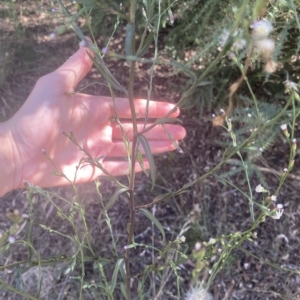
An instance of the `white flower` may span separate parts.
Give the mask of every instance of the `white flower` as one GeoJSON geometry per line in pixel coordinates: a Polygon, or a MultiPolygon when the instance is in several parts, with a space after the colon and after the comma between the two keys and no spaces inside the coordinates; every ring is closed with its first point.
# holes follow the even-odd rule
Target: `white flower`
{"type": "Polygon", "coordinates": [[[236,39],[232,46],[232,48],[234,51],[238,51],[244,49],[246,47],[247,43],[247,41],[245,39],[239,38],[237,39],[236,39]]]}
{"type": "Polygon", "coordinates": [[[275,47],[275,43],[272,39],[264,38],[265,39],[260,39],[255,41],[255,45],[257,49],[261,52],[272,53],[275,47]]]}
{"type": "MultiPolygon", "coordinates": [[[[241,37],[243,33],[243,30],[239,28],[233,33],[234,42],[232,45],[231,50],[236,51],[237,51],[241,50],[245,48],[247,44],[247,41],[241,37]]],[[[226,29],[225,28],[219,38],[219,45],[222,49],[226,45],[230,36],[230,31],[226,29]]]]}
{"type": "Polygon", "coordinates": [[[271,24],[268,20],[263,20],[254,21],[250,27],[252,28],[252,36],[254,40],[262,39],[268,37],[273,28],[271,24]]]}
{"type": "Polygon", "coordinates": [[[11,244],[15,243],[16,239],[13,235],[10,235],[8,238],[8,242],[11,244]]]}
{"type": "Polygon", "coordinates": [[[273,219],[280,219],[283,214],[284,211],[283,206],[282,204],[277,204],[275,215],[272,216],[273,219]]]}
{"type": "Polygon", "coordinates": [[[54,32],[52,32],[49,36],[50,39],[54,39],[56,37],[56,33],[54,32]]]}
{"type": "Polygon", "coordinates": [[[230,34],[229,30],[225,29],[224,29],[222,33],[219,37],[219,45],[222,49],[226,44],[226,43],[229,37],[229,32],[230,34]]]}
{"type": "Polygon", "coordinates": [[[212,238],[210,238],[208,244],[212,245],[216,243],[216,239],[212,238]]]}
{"type": "Polygon", "coordinates": [[[264,193],[268,191],[260,184],[256,186],[255,191],[258,193],[264,193]]]}
{"type": "Polygon", "coordinates": [[[288,80],[287,79],[284,83],[285,86],[287,91],[293,91],[291,90],[298,92],[299,92],[298,88],[298,84],[294,82],[288,80]]]}
{"type": "Polygon", "coordinates": [[[186,300],[213,300],[213,298],[211,294],[207,292],[205,288],[203,288],[200,284],[199,286],[193,287],[192,286],[186,294],[184,298],[186,300]]]}
{"type": "Polygon", "coordinates": [[[199,242],[198,241],[195,245],[195,250],[198,251],[201,249],[201,243],[199,242]]]}
{"type": "Polygon", "coordinates": [[[277,199],[278,198],[274,195],[273,195],[270,197],[272,201],[276,201],[277,199]]]}
{"type": "Polygon", "coordinates": [[[284,131],[287,130],[287,124],[283,124],[279,127],[284,131]]]}
{"type": "Polygon", "coordinates": [[[180,240],[180,242],[184,243],[186,241],[186,237],[185,236],[181,236],[179,240],[180,240]]]}

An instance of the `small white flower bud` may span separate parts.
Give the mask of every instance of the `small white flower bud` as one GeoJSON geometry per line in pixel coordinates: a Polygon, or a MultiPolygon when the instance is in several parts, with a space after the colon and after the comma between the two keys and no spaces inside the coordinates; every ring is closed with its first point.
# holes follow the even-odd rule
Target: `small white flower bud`
{"type": "Polygon", "coordinates": [[[49,38],[52,39],[54,39],[56,37],[56,33],[55,32],[51,32],[53,33],[49,34],[49,38]]]}
{"type": "Polygon", "coordinates": [[[264,193],[268,191],[260,184],[256,186],[255,191],[258,193],[264,193]]]}
{"type": "Polygon", "coordinates": [[[15,243],[16,239],[15,236],[11,235],[8,237],[8,242],[11,244],[15,243]]]}
{"type": "Polygon", "coordinates": [[[279,127],[284,131],[287,130],[287,124],[283,124],[279,127]]]}
{"type": "Polygon", "coordinates": [[[179,240],[180,240],[180,242],[184,243],[186,241],[186,237],[185,236],[181,236],[179,240]]]}
{"type": "Polygon", "coordinates": [[[201,249],[201,243],[199,242],[198,241],[195,245],[195,250],[198,251],[201,249]]]}
{"type": "Polygon", "coordinates": [[[212,244],[211,245],[216,243],[216,239],[212,238],[210,238],[208,244],[212,244]]]}

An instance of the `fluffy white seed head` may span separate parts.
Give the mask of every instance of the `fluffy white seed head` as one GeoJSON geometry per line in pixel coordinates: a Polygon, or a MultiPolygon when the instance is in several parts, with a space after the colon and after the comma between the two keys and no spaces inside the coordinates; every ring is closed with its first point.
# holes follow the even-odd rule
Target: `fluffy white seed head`
{"type": "Polygon", "coordinates": [[[191,287],[190,289],[185,295],[184,299],[187,300],[213,300],[213,298],[211,294],[207,292],[205,288],[204,288],[200,285],[201,286],[191,287]]]}
{"type": "Polygon", "coordinates": [[[267,62],[270,59],[273,52],[275,48],[275,43],[272,39],[266,38],[262,39],[260,39],[255,41],[255,44],[256,48],[258,51],[263,57],[267,62]]]}
{"type": "Polygon", "coordinates": [[[272,53],[275,47],[275,42],[271,39],[267,38],[263,38],[265,39],[262,39],[255,41],[255,44],[257,48],[260,52],[268,52],[272,53]]]}
{"type": "Polygon", "coordinates": [[[273,29],[272,25],[271,24],[268,20],[259,20],[254,22],[253,22],[251,26],[250,26],[252,29],[252,35],[253,39],[257,40],[267,38],[273,29]]]}

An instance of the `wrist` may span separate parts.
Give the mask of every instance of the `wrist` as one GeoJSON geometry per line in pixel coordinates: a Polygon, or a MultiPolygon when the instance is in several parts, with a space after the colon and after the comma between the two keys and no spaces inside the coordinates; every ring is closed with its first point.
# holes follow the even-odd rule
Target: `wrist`
{"type": "Polygon", "coordinates": [[[0,197],[12,190],[21,186],[21,180],[18,170],[19,160],[19,156],[18,152],[17,147],[14,140],[9,121],[4,122],[0,124],[0,197]]]}

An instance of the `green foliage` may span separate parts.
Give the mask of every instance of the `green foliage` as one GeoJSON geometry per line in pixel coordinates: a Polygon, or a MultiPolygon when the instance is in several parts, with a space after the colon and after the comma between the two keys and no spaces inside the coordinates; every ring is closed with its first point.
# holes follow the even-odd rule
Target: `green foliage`
{"type": "MultiPolygon", "coordinates": [[[[78,0],[76,5],[57,0],[60,10],[56,17],[62,26],[56,32],[61,34],[70,27],[94,52],[93,62],[111,94],[113,103],[117,91],[128,97],[133,118],[133,140],[130,144],[118,116],[114,119],[121,127],[129,168],[128,182],[124,183],[113,177],[104,168],[99,157],[93,158],[83,146],[78,144],[73,133],[63,133],[84,155],[77,168],[87,164],[100,169],[111,182],[110,195],[104,197],[100,182],[96,180],[98,222],[94,227],[90,224],[86,206],[74,182],[76,178],[68,178],[59,170],[55,170],[54,175],[65,177],[74,189],[67,198],[27,183],[26,195],[30,206],[30,221],[36,218],[34,207],[38,196],[48,202],[65,225],[61,228],[44,224],[40,219],[38,228],[45,234],[57,236],[68,244],[68,253],[50,257],[41,257],[33,236],[33,221],[29,222],[26,240],[18,241],[26,250],[26,259],[17,261],[12,267],[33,268],[60,264],[64,275],[70,277],[78,299],[85,299],[86,295],[96,298],[115,299],[138,297],[144,299],[164,296],[166,281],[174,282],[175,295],[179,300],[184,290],[181,286],[180,265],[190,259],[195,261],[191,282],[196,285],[205,278],[205,288],[209,288],[211,284],[232,258],[232,252],[247,242],[252,243],[256,237],[255,231],[268,219],[280,219],[283,212],[281,205],[273,203],[293,167],[297,146],[294,140],[296,121],[300,114],[298,85],[288,80],[299,70],[298,58],[294,56],[300,47],[300,40],[295,37],[300,30],[296,7],[299,1],[274,1],[266,5],[259,1],[217,1],[190,0],[186,2],[154,1],[131,1],[121,5],[121,1],[105,2],[98,0],[78,0]],[[153,202],[136,206],[135,177],[134,165],[137,160],[143,168],[143,155],[136,148],[140,144],[150,165],[150,181],[153,191],[157,183],[157,171],[149,143],[144,134],[151,129],[147,125],[147,118],[143,120],[145,127],[142,133],[136,131],[138,117],[134,105],[134,78],[137,63],[145,63],[149,76],[148,99],[151,95],[155,67],[168,66],[173,74],[181,74],[181,84],[176,87],[182,96],[178,102],[177,106],[197,108],[201,115],[207,108],[214,110],[219,106],[230,108],[220,114],[218,119],[224,130],[219,143],[225,150],[219,162],[202,175],[190,174],[186,181],[177,183],[176,188],[165,188],[165,193],[154,197],[153,202]],[[208,240],[208,233],[202,234],[199,218],[195,222],[189,220],[170,235],[156,213],[156,206],[196,188],[199,183],[212,177],[235,190],[248,205],[251,218],[247,224],[248,228],[208,240]],[[278,141],[286,141],[289,151],[286,170],[279,174],[277,188],[270,190],[259,166],[264,154],[278,141]],[[101,51],[96,43],[99,34],[108,46],[114,35],[125,38],[119,53],[113,52],[107,54],[108,58],[126,61],[130,69],[128,88],[119,82],[108,67],[106,54],[101,51]],[[272,51],[260,51],[249,27],[265,9],[274,28],[273,35],[276,45],[272,51]],[[129,219],[118,228],[113,222],[114,207],[125,198],[129,219]],[[137,233],[137,215],[143,215],[150,224],[152,235],[141,242],[137,233]],[[286,78],[286,74],[267,72],[266,65],[272,62],[281,63],[290,77],[286,78]],[[201,249],[192,250],[185,247],[185,232],[192,241],[201,240],[201,249]],[[253,177],[264,187],[259,198],[254,195],[253,177]],[[93,240],[106,233],[104,248],[98,249],[93,240]],[[92,265],[94,276],[92,281],[87,274],[88,264],[92,265]],[[82,29],[76,21],[83,17],[86,25],[82,29]],[[241,177],[237,185],[230,180],[235,176],[241,177]],[[91,44],[84,35],[88,31],[93,40],[91,44]],[[284,131],[279,126],[288,123],[288,129],[284,131]],[[63,209],[57,202],[64,203],[63,209]],[[162,35],[164,42],[159,42],[162,35]],[[287,96],[282,92],[287,89],[287,96]],[[283,87],[282,82],[288,79],[283,87]]],[[[8,238],[14,235],[23,219],[15,213],[8,215],[14,224],[0,238],[1,251],[5,254],[13,250],[14,240],[8,238]]],[[[15,288],[12,284],[0,281],[3,288],[29,299],[37,299],[41,295],[42,277],[39,277],[37,296],[29,296],[20,273],[17,278],[21,283],[15,288]]],[[[171,113],[155,122],[161,126],[177,120],[167,118],[171,113]]],[[[152,191],[143,191],[145,196],[152,191]]],[[[148,227],[141,235],[147,233],[148,227]]],[[[180,146],[175,147],[182,152],[180,146]]]]}

